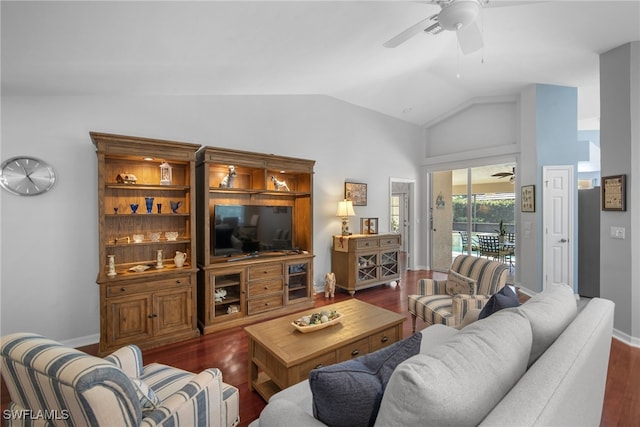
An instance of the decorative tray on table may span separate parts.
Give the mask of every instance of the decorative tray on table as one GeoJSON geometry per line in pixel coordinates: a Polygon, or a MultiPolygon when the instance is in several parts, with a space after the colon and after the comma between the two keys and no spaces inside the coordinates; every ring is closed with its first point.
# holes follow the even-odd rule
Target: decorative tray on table
{"type": "Polygon", "coordinates": [[[305,333],[316,331],[340,323],[344,316],[340,313],[334,310],[329,311],[325,310],[323,311],[304,316],[290,323],[299,331],[305,333]]]}

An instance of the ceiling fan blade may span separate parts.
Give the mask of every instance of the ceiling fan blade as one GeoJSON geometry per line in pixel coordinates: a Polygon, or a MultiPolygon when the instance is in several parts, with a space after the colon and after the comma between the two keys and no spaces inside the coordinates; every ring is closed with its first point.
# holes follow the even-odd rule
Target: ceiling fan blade
{"type": "Polygon", "coordinates": [[[458,41],[460,48],[465,55],[475,52],[483,47],[483,43],[482,34],[476,22],[472,22],[466,26],[461,28],[457,30],[458,41]]]}
{"type": "Polygon", "coordinates": [[[419,33],[431,25],[433,19],[437,18],[437,15],[433,15],[429,17],[424,19],[403,31],[383,44],[384,47],[389,48],[394,48],[398,46],[419,33]]]}

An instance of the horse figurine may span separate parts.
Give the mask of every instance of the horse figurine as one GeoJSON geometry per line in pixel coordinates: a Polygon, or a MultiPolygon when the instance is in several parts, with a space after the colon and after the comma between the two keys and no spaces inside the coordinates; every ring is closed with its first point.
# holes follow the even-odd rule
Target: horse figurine
{"type": "Polygon", "coordinates": [[[271,179],[274,184],[276,192],[282,190],[286,191],[290,191],[290,190],[285,180],[278,180],[275,176],[271,176],[271,179]]]}
{"type": "Polygon", "coordinates": [[[237,174],[236,173],[235,168],[233,165],[229,165],[228,169],[228,173],[222,180],[219,185],[220,188],[233,188],[234,181],[237,174]]]}
{"type": "Polygon", "coordinates": [[[329,297],[333,298],[335,293],[335,287],[336,283],[335,274],[332,272],[328,272],[325,276],[325,298],[329,298],[329,297]]]}

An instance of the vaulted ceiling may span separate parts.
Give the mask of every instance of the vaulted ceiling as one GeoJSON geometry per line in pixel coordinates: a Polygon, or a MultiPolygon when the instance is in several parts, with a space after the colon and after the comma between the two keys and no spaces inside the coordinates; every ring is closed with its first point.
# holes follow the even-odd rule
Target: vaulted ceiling
{"type": "Polygon", "coordinates": [[[455,32],[445,32],[435,36],[421,33],[394,49],[384,48],[383,43],[408,27],[440,10],[438,5],[422,1],[232,1],[140,1],[1,2],[1,62],[2,95],[124,95],[166,94],[177,95],[299,94],[327,95],[422,126],[473,98],[515,94],[528,84],[539,83],[578,87],[580,128],[597,128],[599,112],[599,54],[631,41],[640,40],[640,1],[493,1],[483,8],[480,18],[485,48],[466,56],[458,52],[455,32]]]}

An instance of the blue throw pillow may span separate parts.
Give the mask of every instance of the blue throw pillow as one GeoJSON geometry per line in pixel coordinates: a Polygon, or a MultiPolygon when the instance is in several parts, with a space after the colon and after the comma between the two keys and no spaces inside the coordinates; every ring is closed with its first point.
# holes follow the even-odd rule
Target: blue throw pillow
{"type": "Polygon", "coordinates": [[[319,420],[332,427],[348,427],[373,426],[376,419],[384,391],[391,375],[397,365],[419,352],[422,335],[417,333],[410,337],[395,343],[385,348],[358,358],[311,371],[309,377],[309,383],[313,396],[313,414],[319,420]]]}
{"type": "Polygon", "coordinates": [[[505,308],[516,307],[520,305],[518,297],[511,287],[509,285],[505,286],[498,292],[492,296],[479,314],[478,319],[482,319],[487,317],[496,312],[505,308]]]}

